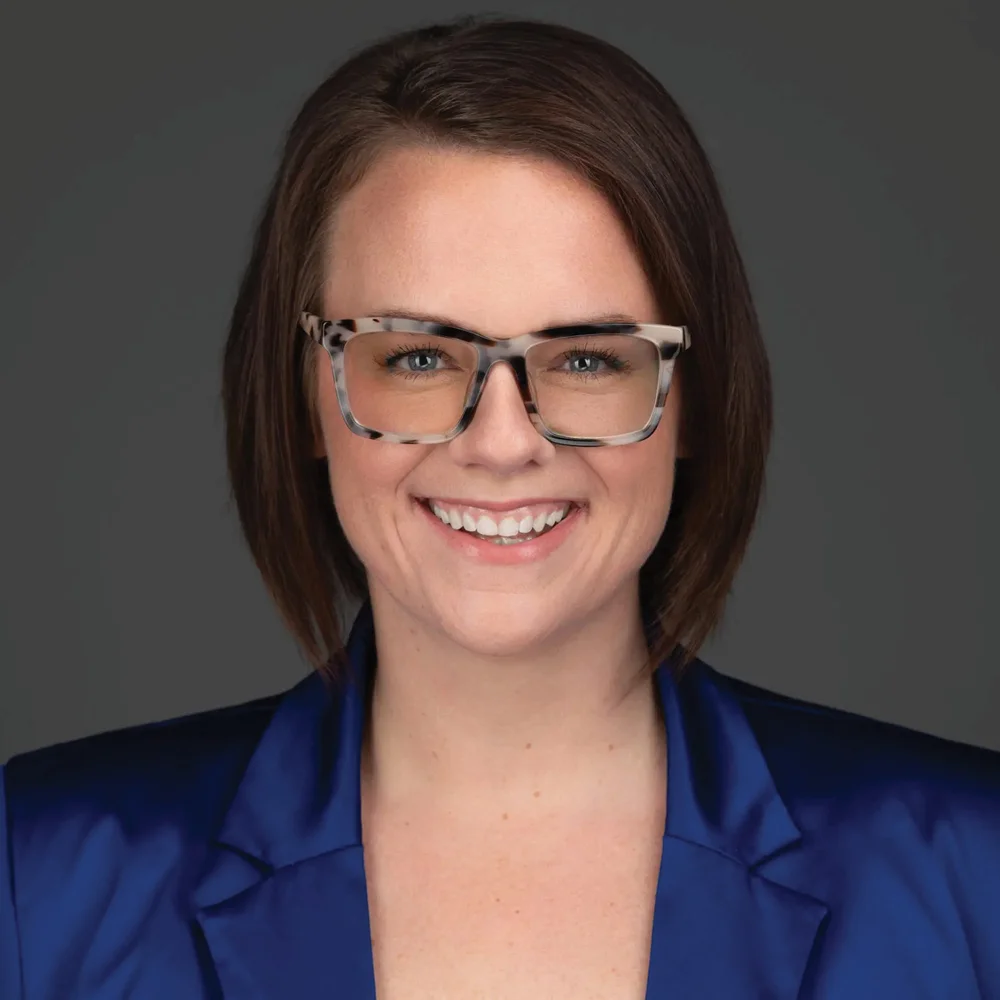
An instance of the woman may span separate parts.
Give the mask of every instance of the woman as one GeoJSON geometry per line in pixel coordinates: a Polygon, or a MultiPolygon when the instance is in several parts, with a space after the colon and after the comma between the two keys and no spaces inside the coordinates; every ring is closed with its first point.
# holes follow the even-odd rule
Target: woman
{"type": "Polygon", "coordinates": [[[695,653],[718,620],[757,512],[771,419],[768,367],[743,269],[709,164],[680,111],[652,77],[614,47],[564,27],[499,19],[469,19],[391,37],[355,55],[311,95],[292,126],[233,314],[223,371],[230,475],[246,539],[279,609],[316,669],[289,693],[226,709],[110,733],[20,756],[6,764],[0,998],[367,998],[1000,997],[1000,763],[998,755],[781,697],[715,673],[695,653]],[[363,602],[344,650],[337,617],[353,598],[363,602]]]}

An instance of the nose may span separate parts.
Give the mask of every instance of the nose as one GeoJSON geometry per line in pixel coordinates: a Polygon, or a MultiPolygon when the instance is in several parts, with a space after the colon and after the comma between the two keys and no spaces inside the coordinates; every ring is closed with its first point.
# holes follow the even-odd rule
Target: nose
{"type": "Polygon", "coordinates": [[[514,372],[509,364],[501,362],[493,365],[488,375],[480,397],[474,418],[468,427],[448,444],[453,458],[462,463],[486,466],[501,474],[509,474],[529,464],[545,464],[555,453],[555,447],[538,433],[528,416],[514,372]]]}

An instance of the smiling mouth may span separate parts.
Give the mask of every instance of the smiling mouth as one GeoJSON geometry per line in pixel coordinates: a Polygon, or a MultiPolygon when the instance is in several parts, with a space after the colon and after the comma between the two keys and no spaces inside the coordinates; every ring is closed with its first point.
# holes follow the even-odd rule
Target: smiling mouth
{"type": "Polygon", "coordinates": [[[498,545],[516,545],[539,538],[551,530],[581,505],[574,501],[554,502],[530,505],[506,511],[491,511],[468,506],[448,503],[430,498],[420,498],[419,502],[443,523],[453,530],[467,533],[480,540],[498,545]]]}

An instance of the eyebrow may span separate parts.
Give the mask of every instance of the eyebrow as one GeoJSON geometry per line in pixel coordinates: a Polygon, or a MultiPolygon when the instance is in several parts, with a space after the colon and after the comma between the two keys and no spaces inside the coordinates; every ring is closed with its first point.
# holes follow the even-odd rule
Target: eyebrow
{"type": "MultiPolygon", "coordinates": [[[[383,309],[370,311],[368,315],[374,317],[390,317],[435,323],[459,329],[470,330],[468,326],[450,317],[437,313],[433,313],[396,306],[391,306],[383,309]]],[[[600,314],[548,324],[537,329],[549,329],[573,326],[615,323],[640,324],[632,314],[618,312],[600,314]]]]}

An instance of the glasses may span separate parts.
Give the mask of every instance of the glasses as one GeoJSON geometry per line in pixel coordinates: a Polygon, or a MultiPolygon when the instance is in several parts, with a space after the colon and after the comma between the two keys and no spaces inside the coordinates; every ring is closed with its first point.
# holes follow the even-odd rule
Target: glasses
{"type": "Polygon", "coordinates": [[[687,327],[616,322],[555,327],[506,339],[493,339],[472,331],[435,322],[393,317],[326,320],[304,311],[298,319],[303,330],[330,355],[340,409],[349,429],[360,436],[405,444],[434,444],[451,440],[470,425],[491,367],[505,361],[513,370],[527,412],[538,433],[554,444],[573,446],[623,445],[640,441],[652,434],[661,419],[677,356],[691,345],[687,327]]]}

